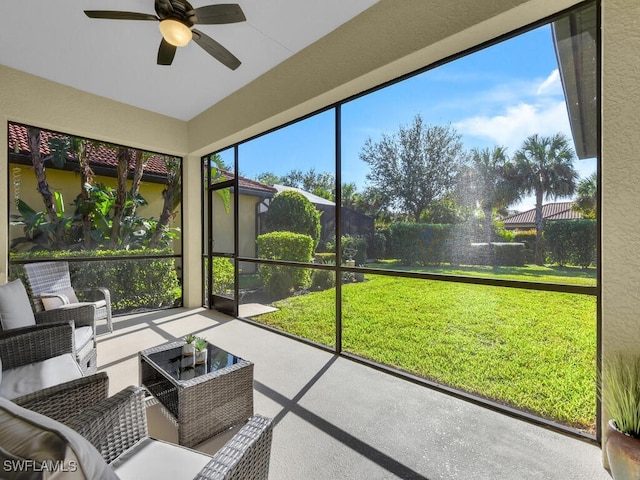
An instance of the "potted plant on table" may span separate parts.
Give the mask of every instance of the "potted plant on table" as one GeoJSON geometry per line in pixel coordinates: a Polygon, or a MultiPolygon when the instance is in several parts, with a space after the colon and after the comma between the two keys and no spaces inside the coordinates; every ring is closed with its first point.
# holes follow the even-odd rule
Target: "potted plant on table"
{"type": "Polygon", "coordinates": [[[188,334],[182,339],[186,342],[185,343],[182,348],[183,357],[184,356],[190,356],[194,355],[195,351],[195,342],[197,337],[193,334],[188,334]]]}
{"type": "Polygon", "coordinates": [[[195,364],[201,364],[206,363],[207,359],[207,347],[208,343],[205,338],[197,337],[194,344],[195,348],[195,364]]]}
{"type": "Polygon", "coordinates": [[[605,445],[611,473],[614,480],[635,479],[640,478],[640,355],[615,355],[603,364],[602,400],[606,409],[612,417],[607,426],[607,436],[605,445]]]}

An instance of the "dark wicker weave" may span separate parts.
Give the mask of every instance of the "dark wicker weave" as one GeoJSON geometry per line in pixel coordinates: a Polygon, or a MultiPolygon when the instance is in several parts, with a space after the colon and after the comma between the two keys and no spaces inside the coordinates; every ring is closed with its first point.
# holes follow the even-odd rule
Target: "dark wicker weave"
{"type": "MultiPolygon", "coordinates": [[[[148,436],[146,420],[145,393],[142,388],[131,386],[86,410],[67,424],[77,431],[94,445],[103,456],[110,464],[131,447],[148,436]]],[[[222,449],[215,454],[205,468],[197,475],[196,479],[239,480],[266,480],[268,476],[271,444],[272,440],[272,419],[256,415],[251,418],[222,449]]]]}
{"type": "MultiPolygon", "coordinates": [[[[0,332],[0,356],[3,368],[7,370],[68,353],[73,353],[73,326],[66,322],[57,324],[53,323],[9,330],[0,332]]],[[[48,416],[56,420],[63,422],[77,415],[84,409],[107,397],[108,393],[108,378],[106,373],[99,373],[37,391],[11,400],[16,404],[48,416]]]]}
{"type": "MultiPolygon", "coordinates": [[[[40,312],[44,310],[41,298],[47,294],[55,294],[67,288],[73,288],[71,283],[68,262],[64,261],[55,261],[53,262],[42,262],[26,264],[24,266],[28,284],[32,297],[36,312],[40,312]]],[[[111,299],[109,289],[98,287],[97,288],[79,289],[76,291],[98,291],[104,300],[97,302],[81,302],[94,305],[94,321],[106,320],[108,331],[113,332],[112,320],[111,299]]]]}
{"type": "Polygon", "coordinates": [[[76,358],[85,375],[89,375],[95,373],[97,369],[96,327],[96,308],[94,304],[90,303],[79,303],[65,306],[52,310],[37,312],[35,314],[36,323],[40,325],[49,323],[64,322],[72,321],[76,327],[91,327],[93,331],[92,339],[83,347],[75,350],[76,358]]]}
{"type": "Polygon", "coordinates": [[[73,326],[67,322],[62,322],[0,331],[0,357],[2,361],[3,369],[10,369],[40,361],[67,353],[73,353],[73,326]]]}
{"type": "Polygon", "coordinates": [[[253,363],[242,359],[234,365],[201,375],[189,380],[176,380],[150,359],[149,355],[182,346],[185,342],[174,342],[145,350],[139,353],[140,363],[140,383],[148,389],[169,411],[175,418],[178,424],[178,436],[180,445],[191,447],[233,426],[243,422],[253,415],[253,363]]]}

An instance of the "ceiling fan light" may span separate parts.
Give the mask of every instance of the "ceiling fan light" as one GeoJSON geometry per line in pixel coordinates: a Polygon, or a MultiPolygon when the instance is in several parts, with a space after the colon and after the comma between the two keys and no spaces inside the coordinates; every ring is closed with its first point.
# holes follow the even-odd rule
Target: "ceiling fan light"
{"type": "Polygon", "coordinates": [[[166,19],[161,21],[160,22],[159,27],[163,37],[168,43],[177,47],[181,47],[187,45],[192,38],[192,34],[191,29],[181,22],[173,19],[166,19]]]}

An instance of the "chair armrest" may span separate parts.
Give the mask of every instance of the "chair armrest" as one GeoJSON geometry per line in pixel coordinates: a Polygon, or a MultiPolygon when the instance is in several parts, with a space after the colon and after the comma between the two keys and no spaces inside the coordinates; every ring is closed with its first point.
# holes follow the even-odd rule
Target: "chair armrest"
{"type": "Polygon", "coordinates": [[[76,326],[91,326],[95,330],[95,322],[96,308],[94,304],[90,303],[74,303],[63,305],[58,308],[35,313],[36,323],[40,324],[52,322],[57,322],[73,320],[76,326]]]}
{"type": "Polygon", "coordinates": [[[145,390],[139,387],[130,386],[110,397],[86,409],[79,415],[66,423],[94,445],[102,455],[106,462],[110,463],[140,440],[148,436],[146,417],[145,390]]]}
{"type": "Polygon", "coordinates": [[[272,438],[272,419],[258,415],[255,415],[213,456],[211,460],[197,476],[195,480],[215,479],[220,480],[242,479],[263,480],[268,479],[270,457],[272,438]]]}
{"type": "Polygon", "coordinates": [[[108,308],[110,308],[111,302],[111,298],[109,289],[104,287],[95,287],[77,288],[73,288],[78,292],[90,292],[95,291],[100,292],[100,293],[105,301],[108,308]]]}
{"type": "Polygon", "coordinates": [[[108,376],[104,371],[95,374],[43,389],[12,400],[16,404],[49,417],[60,422],[65,423],[77,416],[83,411],[108,397],[108,376]]]}
{"type": "Polygon", "coordinates": [[[10,369],[37,362],[68,353],[73,354],[73,322],[60,322],[2,331],[0,333],[0,358],[2,362],[3,369],[10,369]]]}

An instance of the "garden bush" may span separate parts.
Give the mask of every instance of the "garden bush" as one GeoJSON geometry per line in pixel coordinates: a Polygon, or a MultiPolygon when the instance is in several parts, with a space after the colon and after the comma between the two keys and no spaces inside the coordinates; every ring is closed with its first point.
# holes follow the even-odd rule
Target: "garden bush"
{"type": "Polygon", "coordinates": [[[335,286],[335,275],[333,271],[326,270],[314,269],[311,275],[311,290],[315,290],[319,291],[326,290],[335,286]]]}
{"type": "Polygon", "coordinates": [[[525,263],[534,263],[535,261],[536,229],[528,229],[530,230],[515,231],[513,241],[517,243],[525,243],[525,263]]]}
{"type": "Polygon", "coordinates": [[[320,213],[310,201],[305,196],[298,192],[294,191],[284,191],[275,195],[266,213],[266,227],[268,232],[280,232],[285,231],[308,235],[313,241],[313,251],[318,247],[321,232],[320,213]]]}
{"type": "Polygon", "coordinates": [[[452,232],[452,226],[448,224],[427,224],[398,222],[390,225],[392,246],[391,250],[392,256],[399,259],[402,265],[409,266],[416,264],[420,265],[439,264],[450,260],[450,239],[452,232]]]}
{"type": "MultiPolygon", "coordinates": [[[[154,309],[173,306],[181,296],[180,287],[174,258],[135,258],[141,255],[173,255],[173,250],[154,250],[144,249],[126,251],[128,259],[124,260],[108,259],[110,257],[123,255],[123,251],[96,250],[78,251],[48,251],[12,253],[11,260],[27,261],[39,259],[63,260],[84,257],[104,258],[104,260],[76,261],[69,261],[69,267],[72,284],[77,288],[105,287],[110,290],[113,314],[123,313],[138,308],[154,309]]],[[[23,265],[12,263],[9,274],[11,279],[20,278],[27,285],[23,265]]],[[[80,298],[82,293],[78,292],[80,298]]]]}
{"type": "Polygon", "coordinates": [[[468,263],[475,265],[512,266],[523,266],[525,263],[525,245],[522,243],[515,243],[493,242],[490,244],[486,243],[470,243],[468,263]]]}
{"type": "MultiPolygon", "coordinates": [[[[292,261],[308,263],[312,262],[313,242],[311,236],[286,231],[266,233],[257,237],[258,253],[259,257],[264,259],[292,261]]],[[[309,285],[309,269],[305,268],[279,265],[263,264],[259,268],[259,276],[268,294],[276,298],[282,298],[288,295],[292,289],[309,285]]]]}
{"type": "Polygon", "coordinates": [[[553,263],[563,266],[568,264],[586,267],[595,262],[596,256],[596,221],[592,219],[582,219],[578,220],[548,221],[544,225],[543,236],[548,263],[553,263]]]}
{"type": "Polygon", "coordinates": [[[377,259],[382,259],[386,258],[387,254],[387,235],[380,231],[376,231],[374,234],[374,257],[377,259]]]}

